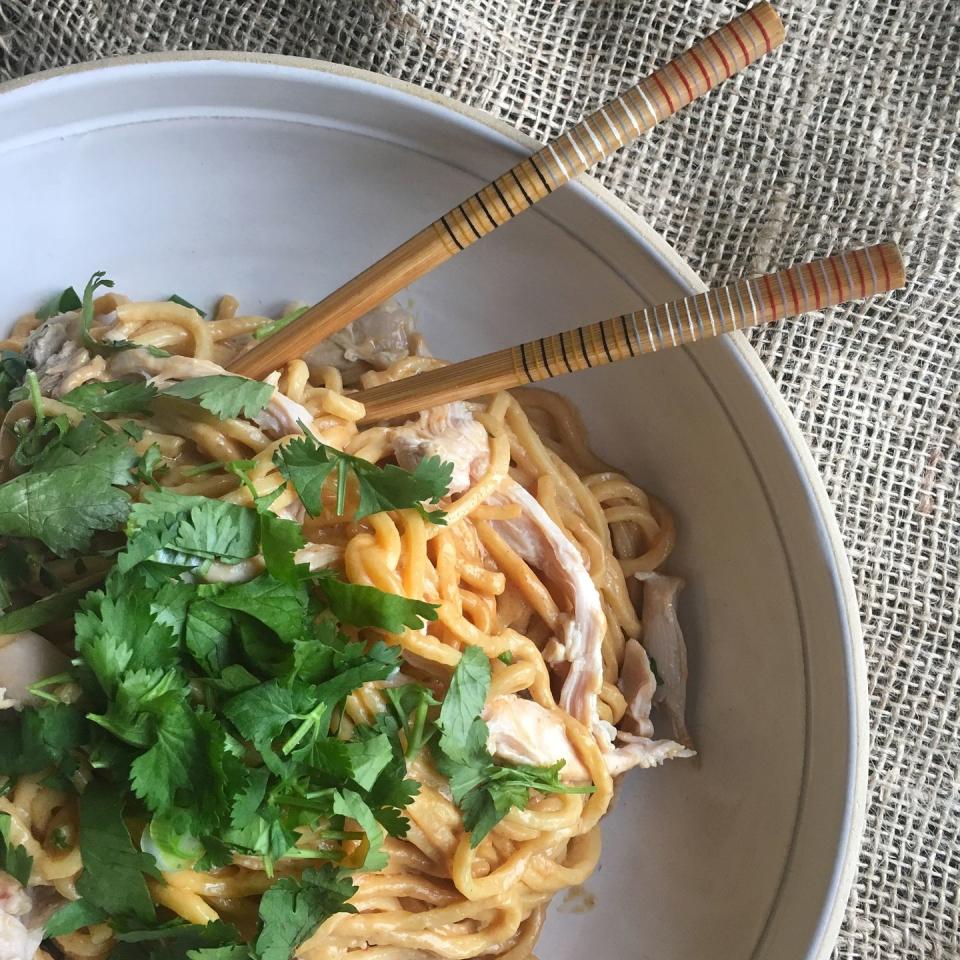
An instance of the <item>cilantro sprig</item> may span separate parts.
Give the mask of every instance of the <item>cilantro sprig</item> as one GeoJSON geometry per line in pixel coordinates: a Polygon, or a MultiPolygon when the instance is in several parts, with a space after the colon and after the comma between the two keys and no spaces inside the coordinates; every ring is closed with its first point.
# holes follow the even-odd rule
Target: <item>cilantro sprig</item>
{"type": "Polygon", "coordinates": [[[453,798],[461,809],[465,827],[471,834],[471,846],[476,847],[512,808],[524,809],[527,805],[532,791],[560,793],[589,793],[595,791],[593,786],[567,786],[558,779],[563,762],[547,767],[497,763],[487,749],[488,728],[480,716],[489,689],[491,676],[490,661],[480,647],[469,647],[464,652],[454,672],[437,721],[441,735],[434,751],[434,759],[439,770],[448,777],[453,798]]]}
{"type": "Polygon", "coordinates": [[[454,465],[442,461],[437,457],[426,458],[411,472],[394,465],[380,466],[342,452],[320,442],[301,424],[306,436],[292,440],[277,451],[274,459],[282,475],[291,482],[309,514],[317,517],[323,510],[322,491],[329,477],[335,473],[337,498],[336,513],[341,516],[345,514],[348,483],[348,475],[353,477],[357,488],[358,500],[354,516],[359,519],[377,512],[416,508],[425,519],[436,524],[445,524],[445,511],[424,509],[423,502],[435,504],[447,493],[454,465]]]}
{"type": "Polygon", "coordinates": [[[253,417],[260,413],[269,402],[275,390],[273,386],[264,382],[233,375],[210,375],[184,380],[165,388],[162,394],[197,401],[201,406],[221,419],[230,419],[240,416],[253,417]]]}

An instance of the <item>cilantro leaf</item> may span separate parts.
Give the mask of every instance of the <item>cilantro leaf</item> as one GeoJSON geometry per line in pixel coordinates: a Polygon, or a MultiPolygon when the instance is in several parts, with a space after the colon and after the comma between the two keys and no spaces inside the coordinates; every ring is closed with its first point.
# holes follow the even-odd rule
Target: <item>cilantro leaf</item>
{"type": "Polygon", "coordinates": [[[374,513],[415,507],[428,521],[440,524],[445,523],[442,510],[426,511],[421,502],[436,503],[447,493],[454,466],[435,457],[424,459],[413,472],[409,472],[394,465],[380,466],[344,453],[322,443],[305,429],[305,437],[292,439],[276,452],[274,459],[282,475],[292,483],[310,516],[318,516],[323,511],[322,490],[332,471],[337,470],[338,515],[344,514],[347,474],[352,473],[358,485],[359,499],[355,515],[357,520],[374,513]]]}
{"type": "Polygon", "coordinates": [[[316,577],[317,585],[324,595],[331,611],[341,622],[360,627],[375,627],[395,634],[403,632],[403,628],[422,629],[424,621],[436,621],[438,605],[387,593],[371,586],[347,583],[324,571],[316,577]]]}
{"type": "Polygon", "coordinates": [[[196,662],[211,676],[219,676],[226,667],[230,666],[233,659],[231,637],[233,626],[233,619],[230,613],[210,600],[200,598],[189,605],[185,623],[184,643],[196,662]]]}
{"type": "Polygon", "coordinates": [[[92,669],[104,691],[109,694],[114,692],[124,672],[128,670],[166,668],[174,666],[177,661],[178,647],[177,637],[169,626],[155,617],[150,604],[152,592],[139,571],[125,573],[117,569],[109,576],[104,590],[90,592],[81,603],[81,611],[75,616],[75,643],[77,652],[92,669]]]}
{"type": "Polygon", "coordinates": [[[347,901],[356,893],[356,888],[346,877],[339,875],[330,865],[319,869],[305,869],[299,882],[291,877],[282,877],[263,894],[259,911],[262,928],[255,943],[254,954],[256,960],[288,960],[297,948],[329,917],[338,912],[357,912],[347,901]]]}
{"type": "Polygon", "coordinates": [[[19,353],[7,350],[3,350],[0,354],[0,408],[6,409],[10,404],[10,392],[23,384],[29,366],[26,359],[19,353]]]}
{"type": "Polygon", "coordinates": [[[136,477],[140,482],[152,485],[155,489],[159,489],[159,484],[154,475],[158,468],[162,469],[164,459],[158,444],[154,442],[149,445],[147,449],[137,462],[135,471],[136,477]]]}
{"type": "Polygon", "coordinates": [[[384,831],[376,819],[369,805],[358,793],[348,789],[336,791],[334,797],[333,810],[335,814],[350,818],[356,821],[366,836],[368,846],[360,870],[380,870],[386,867],[389,859],[387,854],[383,851],[384,831]]]}
{"type": "Polygon", "coordinates": [[[314,688],[285,686],[274,680],[266,682],[238,694],[227,701],[222,708],[224,714],[232,723],[241,736],[260,748],[267,746],[278,737],[287,724],[315,705],[314,688]]]}
{"type": "Polygon", "coordinates": [[[81,713],[69,706],[57,703],[37,707],[29,706],[20,711],[0,711],[0,773],[12,778],[24,773],[37,772],[51,766],[72,772],[76,765],[71,753],[84,741],[86,725],[81,713]]]}
{"type": "Polygon", "coordinates": [[[71,286],[54,295],[35,312],[36,319],[43,321],[62,314],[81,309],[82,302],[75,289],[71,286]]]}
{"type": "Polygon", "coordinates": [[[304,545],[302,526],[296,522],[278,517],[267,509],[259,510],[260,536],[260,545],[267,572],[277,579],[289,584],[295,584],[302,579],[301,573],[306,567],[296,563],[294,553],[304,545]]]}
{"type": "Polygon", "coordinates": [[[132,506],[127,527],[129,539],[126,549],[118,558],[118,568],[125,572],[147,561],[190,569],[211,559],[230,564],[254,557],[258,552],[259,519],[255,510],[225,501],[198,496],[182,496],[160,488],[144,492],[142,501],[132,506]]]}
{"type": "Polygon", "coordinates": [[[176,294],[172,294],[167,298],[169,302],[172,302],[195,311],[202,318],[206,318],[206,312],[197,307],[190,302],[176,294]]]}
{"type": "Polygon", "coordinates": [[[156,742],[133,762],[131,769],[131,784],[134,794],[145,802],[151,812],[162,813],[169,811],[175,804],[177,791],[189,785],[192,791],[200,790],[210,777],[205,761],[210,746],[202,736],[193,712],[182,703],[177,707],[162,714],[156,727],[156,742]]]}
{"type": "Polygon", "coordinates": [[[161,879],[152,857],[134,849],[122,815],[122,801],[116,787],[96,780],[89,784],[79,801],[79,837],[83,869],[76,882],[76,888],[81,897],[111,916],[129,917],[148,924],[155,920],[155,909],[144,876],[161,879]]]}
{"type": "Polygon", "coordinates": [[[0,486],[0,535],[40,539],[55,553],[62,556],[73,550],[88,548],[93,532],[113,529],[125,522],[130,506],[130,496],[117,486],[132,483],[130,472],[137,455],[118,434],[100,442],[83,454],[71,456],[72,463],[53,469],[42,463],[29,472],[16,477],[0,486]]]}
{"type": "Polygon", "coordinates": [[[65,619],[71,615],[77,607],[81,599],[87,593],[87,588],[80,588],[66,590],[4,614],[0,616],[0,636],[34,629],[39,626],[65,619]]]}
{"type": "Polygon", "coordinates": [[[24,847],[13,843],[11,836],[12,819],[9,813],[0,813],[0,870],[12,876],[23,886],[27,885],[33,865],[33,859],[24,847]]]}
{"type": "Polygon", "coordinates": [[[163,389],[162,394],[190,400],[198,400],[201,406],[221,419],[229,419],[237,417],[241,414],[251,419],[263,410],[274,393],[275,388],[269,384],[235,375],[210,375],[185,380],[163,389]]]}
{"type": "Polygon", "coordinates": [[[44,929],[44,937],[49,938],[63,936],[90,925],[101,922],[106,918],[102,909],[83,899],[69,901],[55,911],[46,922],[44,929]]]}
{"type": "Polygon", "coordinates": [[[110,952],[110,960],[189,960],[194,957],[208,958],[212,956],[243,958],[250,958],[249,949],[241,944],[238,931],[232,926],[221,921],[201,925],[185,923],[179,919],[168,923],[143,929],[125,928],[116,932],[117,946],[110,952]],[[234,951],[224,955],[223,951],[234,951]]]}
{"type": "Polygon", "coordinates": [[[95,271],[85,286],[81,304],[81,333],[84,344],[91,350],[98,351],[110,345],[95,341],[90,333],[94,317],[94,309],[93,296],[97,289],[104,287],[113,288],[114,280],[107,279],[105,271],[95,271]]]}
{"type": "Polygon", "coordinates": [[[438,724],[442,733],[441,748],[447,755],[461,756],[467,752],[472,724],[479,717],[485,702],[491,679],[490,661],[481,647],[471,646],[465,649],[451,679],[448,691],[442,703],[438,724]]]}
{"type": "Polygon", "coordinates": [[[313,748],[312,759],[318,768],[340,781],[352,781],[366,791],[372,788],[382,772],[393,759],[393,748],[388,738],[381,734],[370,739],[347,741],[331,738],[317,740],[313,748]]]}
{"type": "Polygon", "coordinates": [[[157,393],[156,387],[146,382],[128,382],[120,381],[98,382],[94,381],[75,388],[62,397],[61,401],[88,414],[109,415],[146,412],[157,393]]]}
{"type": "Polygon", "coordinates": [[[264,574],[249,581],[226,586],[212,585],[201,587],[201,595],[206,596],[220,607],[245,613],[276,632],[281,638],[298,636],[302,632],[307,616],[308,598],[305,585],[301,583],[292,585],[264,574]]]}

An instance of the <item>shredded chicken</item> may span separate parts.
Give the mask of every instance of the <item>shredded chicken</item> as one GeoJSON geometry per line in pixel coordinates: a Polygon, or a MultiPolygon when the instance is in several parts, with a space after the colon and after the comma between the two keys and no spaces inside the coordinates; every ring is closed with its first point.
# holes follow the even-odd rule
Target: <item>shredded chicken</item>
{"type": "Polygon", "coordinates": [[[29,687],[39,681],[69,670],[70,662],[56,647],[43,637],[31,631],[24,631],[19,633],[0,636],[0,679],[5,689],[3,702],[9,706],[20,707],[37,701],[29,691],[29,687]]]}
{"type": "Polygon", "coordinates": [[[627,710],[621,723],[622,727],[637,735],[644,737],[652,737],[654,730],[650,717],[653,700],[656,690],[656,681],[650,666],[648,656],[642,645],[636,639],[627,639],[625,646],[619,681],[621,690],[627,702],[627,710]]]}
{"type": "Polygon", "coordinates": [[[449,491],[453,493],[462,492],[487,469],[489,458],[487,434],[482,425],[475,420],[469,406],[461,401],[431,408],[420,413],[418,419],[390,429],[388,437],[399,465],[404,469],[413,470],[422,460],[435,456],[455,465],[449,491]]]}
{"type": "MultiPolygon", "coordinates": [[[[143,376],[161,388],[172,382],[213,375],[229,375],[229,371],[212,361],[180,356],[154,357],[146,350],[134,349],[122,353],[111,359],[107,367],[113,379],[136,375],[143,376]]],[[[303,433],[300,423],[310,428],[314,419],[307,409],[275,389],[265,408],[251,419],[272,439],[303,433]]],[[[279,373],[274,373],[264,381],[275,387],[279,380],[279,373]]]]}
{"type": "Polygon", "coordinates": [[[35,955],[43,939],[43,928],[44,920],[38,916],[30,895],[17,880],[4,872],[0,872],[0,960],[34,960],[35,955]]]}
{"type": "Polygon", "coordinates": [[[644,769],[658,766],[670,759],[695,757],[695,751],[681,744],[671,740],[654,740],[643,737],[634,737],[621,731],[617,734],[620,745],[613,751],[605,755],[606,766],[610,774],[615,777],[636,767],[644,769]]]}
{"type": "Polygon", "coordinates": [[[676,597],[684,585],[682,579],[656,574],[647,574],[642,577],[643,591],[642,623],[644,649],[655,662],[660,681],[652,702],[663,709],[670,722],[674,739],[689,745],[691,741],[685,722],[686,688],[688,671],[686,646],[676,615],[676,597]]]}
{"type": "Polygon", "coordinates": [[[397,305],[388,303],[378,307],[326,339],[304,358],[312,371],[325,366],[331,366],[341,371],[344,384],[349,387],[358,384],[362,374],[370,369],[385,370],[391,363],[410,355],[414,342],[414,325],[412,317],[397,305]]]}
{"type": "Polygon", "coordinates": [[[598,719],[597,699],[602,683],[602,643],[606,627],[600,596],[580,554],[535,498],[516,482],[507,477],[496,495],[497,500],[519,504],[522,514],[517,519],[496,521],[495,528],[508,545],[533,567],[544,572],[551,582],[564,590],[573,613],[564,617],[561,632],[564,660],[570,665],[560,693],[560,707],[595,731],[598,719]]]}
{"type": "MultiPolygon", "coordinates": [[[[174,382],[198,377],[229,374],[227,370],[212,361],[180,356],[156,357],[145,349],[125,350],[107,359],[91,356],[81,342],[79,316],[74,312],[48,319],[31,333],[24,348],[24,353],[36,370],[42,391],[49,396],[58,396],[86,382],[142,377],[161,388],[174,382]]],[[[308,410],[275,389],[266,407],[252,419],[272,440],[301,433],[301,423],[311,427],[313,419],[308,410]]],[[[275,373],[265,380],[276,388],[280,373],[275,373]]]]}
{"type": "Polygon", "coordinates": [[[49,319],[32,331],[26,341],[23,351],[25,357],[36,371],[43,395],[56,397],[67,391],[62,387],[67,378],[73,380],[74,371],[87,368],[92,356],[80,340],[80,318],[78,313],[70,312],[49,319]]]}
{"type": "Polygon", "coordinates": [[[559,779],[567,783],[585,783],[590,781],[590,775],[580,760],[568,737],[562,721],[538,703],[510,694],[496,697],[486,704],[482,716],[489,729],[487,748],[495,756],[508,762],[548,766],[564,760],[559,779]]]}

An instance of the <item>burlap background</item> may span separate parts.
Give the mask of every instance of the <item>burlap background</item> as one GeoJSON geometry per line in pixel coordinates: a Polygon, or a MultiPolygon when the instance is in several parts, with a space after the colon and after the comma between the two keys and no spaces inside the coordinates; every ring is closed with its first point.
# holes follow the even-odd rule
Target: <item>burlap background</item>
{"type": "MultiPolygon", "coordinates": [[[[865,627],[873,737],[868,820],[859,873],[836,951],[838,957],[960,958],[960,847],[958,566],[960,554],[960,336],[957,325],[960,186],[960,2],[956,0],[779,0],[789,35],[782,52],[691,108],[598,170],[601,180],[658,228],[710,283],[857,242],[893,237],[903,245],[913,280],[908,296],[833,313],[829,322],[797,324],[757,335],[753,341],[804,430],[831,493],[852,562],[865,627]]],[[[276,52],[327,59],[403,78],[493,113],[543,140],[641,74],[735,14],[742,3],[681,0],[359,0],[313,3],[308,0],[0,0],[0,80],[77,61],[144,51],[218,49],[276,52]]]]}

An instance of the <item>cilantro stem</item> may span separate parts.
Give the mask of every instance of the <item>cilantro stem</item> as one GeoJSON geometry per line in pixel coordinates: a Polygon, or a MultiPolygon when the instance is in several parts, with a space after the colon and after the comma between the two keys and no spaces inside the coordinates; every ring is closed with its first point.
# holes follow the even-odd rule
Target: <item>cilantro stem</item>
{"type": "MultiPolygon", "coordinates": [[[[330,802],[329,798],[322,800],[314,800],[294,796],[280,795],[276,795],[273,799],[278,805],[287,807],[325,814],[329,814],[330,808],[330,802]]],[[[332,795],[333,789],[323,792],[332,795]]]]}
{"type": "Polygon", "coordinates": [[[45,419],[43,407],[43,398],[38,378],[35,371],[31,369],[26,372],[26,383],[32,405],[34,409],[36,426],[42,425],[45,419]]]}
{"type": "Polygon", "coordinates": [[[303,720],[288,740],[283,744],[282,751],[283,755],[289,755],[309,732],[311,728],[321,724],[329,708],[327,703],[321,702],[303,718],[303,720]]]}
{"type": "Polygon", "coordinates": [[[346,485],[348,464],[345,458],[339,458],[337,465],[337,516],[343,516],[345,511],[346,489],[346,485]]]}
{"type": "Polygon", "coordinates": [[[61,699],[48,692],[45,688],[51,686],[72,682],[74,679],[72,675],[68,673],[61,673],[36,682],[28,687],[28,692],[35,696],[49,701],[55,703],[60,703],[61,699]]]}
{"type": "Polygon", "coordinates": [[[407,735],[407,746],[404,754],[406,758],[410,759],[416,756],[423,744],[423,734],[425,726],[428,708],[428,704],[425,699],[421,699],[416,708],[413,723],[407,735]]]}

